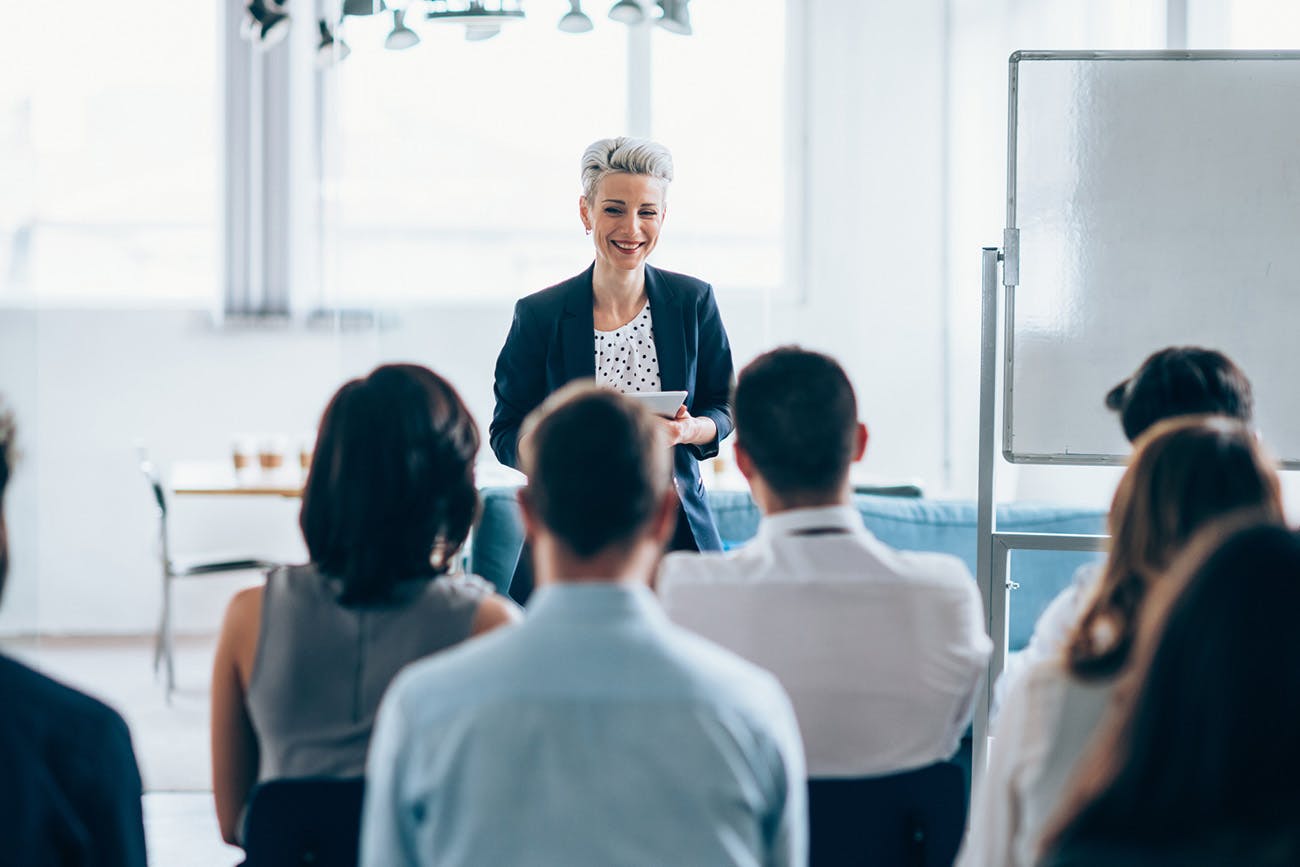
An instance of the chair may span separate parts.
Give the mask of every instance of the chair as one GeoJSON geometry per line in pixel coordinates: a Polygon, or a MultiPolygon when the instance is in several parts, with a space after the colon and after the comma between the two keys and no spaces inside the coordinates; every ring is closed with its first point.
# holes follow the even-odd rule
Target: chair
{"type": "Polygon", "coordinates": [[[140,467],[152,490],[159,522],[159,549],[162,580],[162,603],[154,651],[154,670],[156,675],[160,665],[164,665],[165,697],[169,705],[175,686],[172,612],[172,582],[178,578],[220,574],[238,571],[263,570],[274,567],[276,563],[256,558],[224,557],[190,561],[181,561],[173,558],[170,550],[167,517],[168,513],[167,498],[158,471],[144,450],[140,448],[140,467]]]}
{"type": "Polygon", "coordinates": [[[952,762],[942,762],[916,770],[874,778],[816,779],[808,781],[810,832],[810,867],[863,867],[950,867],[956,857],[963,835],[967,811],[966,783],[961,768],[952,762]]]}
{"type": "Polygon", "coordinates": [[[241,867],[297,867],[304,864],[313,867],[353,867],[357,864],[364,783],[363,778],[315,778],[269,780],[256,786],[250,796],[245,819],[243,844],[247,856],[241,867]]]}

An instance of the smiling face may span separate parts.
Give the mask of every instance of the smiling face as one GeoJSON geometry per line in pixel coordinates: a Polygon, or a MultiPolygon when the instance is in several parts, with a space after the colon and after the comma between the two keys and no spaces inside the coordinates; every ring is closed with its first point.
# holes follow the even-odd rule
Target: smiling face
{"type": "Polygon", "coordinates": [[[580,197],[580,215],[585,226],[591,232],[599,264],[622,270],[639,270],[656,245],[666,209],[664,183],[651,176],[618,172],[605,175],[597,184],[593,202],[580,197]]]}

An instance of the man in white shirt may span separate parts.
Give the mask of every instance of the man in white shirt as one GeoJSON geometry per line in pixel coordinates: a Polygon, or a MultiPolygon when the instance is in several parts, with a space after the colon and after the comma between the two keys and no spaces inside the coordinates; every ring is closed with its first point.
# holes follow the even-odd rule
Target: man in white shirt
{"type": "Polygon", "coordinates": [[[961,560],[945,554],[897,552],[873,537],[852,505],[849,466],[864,454],[868,431],[858,420],[854,392],[843,369],[828,356],[789,347],[763,354],[741,372],[735,392],[736,460],[764,517],[754,540],[731,555],[671,553],[662,564],[656,588],[670,618],[773,672],[791,696],[804,740],[810,777],[875,776],[923,766],[952,756],[970,719],[977,690],[991,650],[976,584],[961,560]]]}
{"type": "Polygon", "coordinates": [[[678,865],[799,867],[807,862],[805,775],[798,729],[789,700],[771,674],[669,622],[648,586],[678,514],[664,422],[624,395],[587,385],[572,385],[556,393],[526,420],[520,442],[529,485],[519,493],[524,523],[534,551],[537,586],[522,624],[459,645],[408,667],[391,685],[382,703],[369,752],[360,862],[363,867],[517,865],[678,865]]]}

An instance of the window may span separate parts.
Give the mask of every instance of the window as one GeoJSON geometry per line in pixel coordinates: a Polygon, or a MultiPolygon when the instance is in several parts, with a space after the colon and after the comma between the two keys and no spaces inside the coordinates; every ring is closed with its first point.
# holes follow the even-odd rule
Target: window
{"type": "Polygon", "coordinates": [[[194,3],[176,12],[130,15],[61,15],[38,4],[9,4],[0,49],[7,61],[0,79],[0,301],[12,304],[90,304],[198,299],[211,304],[218,288],[218,76],[217,3],[194,3]]]}
{"type": "MultiPolygon", "coordinates": [[[[559,32],[549,8],[534,2],[526,20],[507,26],[494,40],[466,43],[462,28],[416,23],[423,43],[401,53],[381,48],[392,17],[349,18],[344,34],[353,54],[327,76],[323,180],[324,234],[320,303],[327,307],[421,304],[452,298],[515,298],[564,279],[589,264],[593,253],[577,216],[580,155],[592,140],[628,132],[629,78],[645,74],[640,52],[629,52],[629,30],[590,7],[595,29],[581,36],[559,32]]],[[[723,3],[692,6],[694,35],[686,37],[651,28],[649,104],[631,107],[651,117],[651,134],[673,149],[677,170],[665,234],[654,261],[665,267],[695,273],[721,287],[753,289],[772,286],[782,279],[783,216],[784,0],[764,0],[746,11],[741,27],[723,3]]]]}
{"type": "Polygon", "coordinates": [[[577,214],[579,160],[584,147],[597,138],[619,133],[626,124],[627,28],[602,20],[591,33],[563,34],[538,9],[527,19],[507,26],[499,36],[484,42],[466,42],[461,27],[417,23],[423,43],[400,53],[381,48],[392,18],[348,19],[345,35],[353,54],[329,76],[335,111],[326,121],[327,139],[334,135],[336,146],[326,152],[324,292],[328,305],[419,304],[447,298],[516,297],[554,283],[585,267],[591,252],[577,214]]]}
{"type": "Polygon", "coordinates": [[[695,35],[689,38],[656,37],[652,56],[653,134],[673,150],[677,176],[670,194],[669,218],[656,259],[667,267],[692,273],[724,288],[772,290],[784,278],[785,152],[785,3],[778,0],[746,3],[743,13],[731,4],[712,2],[691,5],[695,35]]]}

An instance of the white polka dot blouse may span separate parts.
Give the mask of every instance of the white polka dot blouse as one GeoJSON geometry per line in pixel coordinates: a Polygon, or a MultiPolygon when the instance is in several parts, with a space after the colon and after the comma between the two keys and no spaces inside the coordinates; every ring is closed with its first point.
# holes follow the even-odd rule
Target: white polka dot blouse
{"type": "Polygon", "coordinates": [[[612,387],[623,393],[661,391],[660,375],[653,335],[650,308],[648,302],[639,315],[626,324],[613,331],[594,330],[594,343],[596,384],[612,387]]]}

